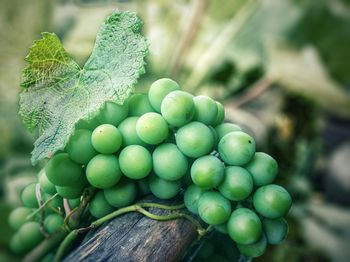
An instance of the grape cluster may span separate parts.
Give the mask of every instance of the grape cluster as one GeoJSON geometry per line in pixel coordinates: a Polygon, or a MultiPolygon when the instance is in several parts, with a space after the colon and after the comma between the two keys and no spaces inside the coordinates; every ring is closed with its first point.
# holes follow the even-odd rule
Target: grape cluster
{"type": "Polygon", "coordinates": [[[107,101],[103,108],[88,121],[79,122],[64,150],[56,153],[47,163],[38,175],[38,182],[27,185],[21,192],[21,198],[23,205],[12,212],[9,218],[10,225],[18,231],[11,240],[11,248],[17,253],[25,253],[32,249],[44,238],[54,233],[64,225],[65,212],[78,207],[85,188],[92,187],[97,191],[88,206],[88,212],[92,217],[101,218],[115,210],[132,204],[141,196],[151,193],[161,199],[169,199],[175,197],[184,188],[184,204],[191,213],[199,216],[204,222],[215,227],[218,231],[228,235],[236,244],[241,253],[250,257],[256,257],[264,254],[267,244],[279,244],[286,236],[289,227],[283,217],[291,207],[291,197],[283,187],[273,184],[278,170],[277,162],[270,156],[261,152],[256,152],[255,140],[234,123],[224,123],[225,113],[224,108],[221,104],[206,96],[194,96],[180,89],[179,85],[173,80],[164,78],[156,81],[151,85],[148,94],[135,93],[122,105],[107,101]],[[38,208],[45,211],[36,212],[38,208]]]}

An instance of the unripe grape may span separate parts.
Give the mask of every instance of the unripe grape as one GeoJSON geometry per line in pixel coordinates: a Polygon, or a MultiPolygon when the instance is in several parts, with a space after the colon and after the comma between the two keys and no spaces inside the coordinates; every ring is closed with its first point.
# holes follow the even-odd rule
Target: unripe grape
{"type": "Polygon", "coordinates": [[[103,154],[110,154],[114,153],[119,150],[122,144],[122,136],[119,130],[115,126],[108,124],[104,124],[99,126],[93,131],[91,138],[91,141],[94,148],[99,152],[103,154]]]}
{"type": "Polygon", "coordinates": [[[283,187],[273,184],[269,184],[271,185],[266,185],[258,188],[254,194],[253,199],[254,208],[263,216],[267,218],[271,218],[272,219],[281,217],[287,214],[292,204],[292,200],[290,195],[283,187]]]}
{"type": "Polygon", "coordinates": [[[149,178],[143,178],[145,179],[140,179],[136,181],[137,185],[137,188],[141,196],[147,195],[151,193],[149,186],[148,179],[149,178]]]}
{"type": "Polygon", "coordinates": [[[80,164],[87,164],[97,153],[97,152],[94,148],[91,142],[92,133],[90,130],[84,129],[77,129],[70,138],[68,143],[66,147],[66,150],[70,158],[74,161],[80,164]]]}
{"type": "Polygon", "coordinates": [[[244,199],[248,197],[251,193],[253,189],[253,180],[249,172],[245,169],[241,167],[237,166],[230,166],[225,168],[225,175],[223,181],[218,188],[221,193],[227,198],[234,201],[239,201],[244,199]]]}
{"type": "Polygon", "coordinates": [[[193,184],[186,189],[186,190],[184,194],[184,203],[187,209],[193,213],[196,214],[198,214],[198,202],[201,196],[206,190],[199,187],[193,184]]]}
{"type": "Polygon", "coordinates": [[[229,236],[230,234],[231,239],[240,244],[246,245],[251,244],[259,240],[262,232],[262,225],[260,220],[258,216],[254,212],[249,209],[245,208],[237,208],[232,214],[227,224],[228,230],[229,236]]]}
{"type": "Polygon", "coordinates": [[[57,193],[63,198],[69,199],[73,199],[77,198],[81,196],[86,185],[87,184],[85,179],[82,180],[84,181],[79,181],[76,185],[72,186],[56,186],[57,193]]]}
{"type": "Polygon", "coordinates": [[[22,244],[23,245],[25,250],[29,250],[33,248],[37,245],[42,241],[44,237],[41,232],[40,228],[40,224],[37,222],[31,221],[23,224],[18,231],[17,235],[18,233],[19,240],[22,244]]]}
{"type": "Polygon", "coordinates": [[[255,242],[247,245],[237,244],[237,249],[238,247],[239,252],[245,256],[253,258],[259,257],[265,253],[267,247],[267,243],[266,238],[264,234],[261,234],[261,236],[258,241],[255,242]]]}
{"type": "Polygon", "coordinates": [[[36,195],[36,188],[37,184],[35,183],[31,183],[23,188],[20,195],[21,196],[21,200],[22,202],[25,207],[34,208],[38,208],[38,201],[36,195]]]}
{"type": "Polygon", "coordinates": [[[147,149],[141,146],[137,145],[131,145],[124,148],[121,152],[119,156],[119,161],[120,167],[124,175],[132,179],[140,179],[145,177],[151,172],[152,168],[152,159],[151,155],[147,149]]]}
{"type": "Polygon", "coordinates": [[[47,177],[51,183],[57,186],[65,186],[74,185],[78,181],[79,181],[82,175],[82,167],[69,158],[69,155],[66,153],[59,153],[50,159],[46,165],[45,169],[47,177]]]}
{"type": "Polygon", "coordinates": [[[181,187],[181,183],[180,180],[176,181],[171,181],[165,180],[155,175],[154,175],[150,177],[149,182],[149,187],[152,194],[161,199],[169,199],[175,196],[179,193],[181,187]]]}
{"type": "Polygon", "coordinates": [[[195,111],[194,120],[201,122],[207,125],[212,125],[216,119],[218,111],[218,108],[216,102],[211,98],[207,96],[197,96],[193,98],[193,101],[195,105],[195,111]]]}
{"type": "Polygon", "coordinates": [[[284,218],[270,219],[265,218],[262,222],[263,226],[263,229],[265,233],[267,240],[268,243],[273,245],[281,243],[287,236],[288,232],[288,224],[286,220],[284,218]]]}
{"type": "Polygon", "coordinates": [[[98,121],[102,124],[110,124],[116,126],[117,126],[128,116],[129,108],[128,103],[126,100],[123,105],[118,104],[113,102],[106,102],[104,106],[97,116],[98,121]]]}
{"type": "Polygon", "coordinates": [[[231,123],[224,123],[217,125],[215,128],[216,133],[218,137],[219,142],[226,134],[237,131],[242,131],[242,130],[238,125],[231,123]]]}
{"type": "Polygon", "coordinates": [[[188,168],[188,163],[187,159],[178,148],[175,144],[166,143],[158,146],[154,151],[152,156],[153,160],[153,164],[154,172],[160,177],[164,179],[172,181],[181,179],[185,175],[188,168]]]}
{"type": "Polygon", "coordinates": [[[10,250],[15,254],[21,255],[25,253],[29,250],[26,246],[24,246],[20,238],[18,233],[17,233],[12,236],[12,237],[9,244],[10,250]]]}
{"type": "Polygon", "coordinates": [[[210,189],[218,186],[222,181],[224,177],[224,166],[222,162],[217,158],[209,155],[210,156],[204,156],[196,159],[192,165],[191,170],[191,176],[194,184],[204,189],[210,189]]]}
{"type": "Polygon", "coordinates": [[[213,127],[214,125],[214,127],[218,125],[222,124],[225,119],[225,110],[222,104],[221,103],[216,101],[217,110],[217,114],[215,120],[212,124],[213,127]]]}
{"type": "Polygon", "coordinates": [[[107,202],[111,205],[115,207],[120,208],[126,206],[130,204],[135,200],[137,193],[137,189],[135,183],[131,180],[124,177],[117,183],[117,184],[110,188],[104,190],[104,195],[107,202]]]}
{"type": "Polygon", "coordinates": [[[165,96],[171,92],[176,90],[180,90],[180,88],[178,84],[174,81],[168,78],[162,78],[152,83],[152,84],[149,90],[148,95],[149,100],[152,106],[157,112],[161,112],[161,104],[165,96]]]}
{"type": "Polygon", "coordinates": [[[56,189],[54,184],[49,181],[46,175],[45,168],[44,168],[39,172],[38,177],[38,178],[41,190],[45,192],[46,193],[50,194],[54,194],[56,193],[56,189]]]}
{"type": "Polygon", "coordinates": [[[193,100],[192,95],[188,93],[183,91],[178,90],[169,93],[163,100],[161,106],[161,113],[166,121],[171,125],[176,127],[180,127],[190,122],[194,116],[195,108],[193,100]]]}
{"type": "Polygon", "coordinates": [[[89,204],[89,212],[96,218],[100,218],[105,216],[108,214],[109,214],[115,210],[115,208],[109,204],[105,198],[104,193],[103,191],[98,191],[92,199],[89,204]]]}
{"type": "Polygon", "coordinates": [[[42,199],[44,203],[50,199],[51,199],[46,205],[46,213],[51,213],[56,211],[53,210],[63,209],[63,201],[62,197],[55,195],[57,196],[53,197],[54,196],[46,193],[43,193],[42,195],[42,199]]]}
{"type": "Polygon", "coordinates": [[[128,98],[129,108],[129,115],[132,116],[141,116],[146,113],[155,111],[150,102],[147,95],[146,94],[138,93],[130,96],[129,100],[128,98]]]}
{"type": "Polygon", "coordinates": [[[71,209],[73,209],[79,206],[80,204],[80,198],[77,198],[73,199],[68,199],[68,202],[71,209]]]}
{"type": "Polygon", "coordinates": [[[15,230],[17,230],[26,222],[31,220],[33,219],[29,219],[29,216],[33,213],[33,209],[25,207],[17,207],[16,209],[12,210],[8,218],[8,222],[11,227],[15,230]]]}
{"type": "Polygon", "coordinates": [[[220,193],[213,191],[209,191],[203,193],[200,197],[198,203],[198,213],[202,220],[208,224],[212,225],[216,225],[224,223],[229,219],[231,212],[231,206],[230,201],[223,197],[220,193]]]}
{"type": "Polygon", "coordinates": [[[225,163],[229,165],[243,165],[249,162],[254,155],[255,151],[255,142],[252,137],[245,133],[240,131],[235,131],[237,132],[232,132],[225,135],[219,142],[218,149],[220,156],[225,163]]]}
{"type": "Polygon", "coordinates": [[[249,163],[245,165],[245,168],[249,171],[252,176],[254,183],[256,186],[260,186],[270,184],[274,181],[277,175],[278,169],[277,161],[267,154],[262,152],[257,152],[249,163]]]}
{"type": "Polygon", "coordinates": [[[180,150],[187,156],[197,158],[201,156],[205,155],[211,152],[213,148],[214,144],[214,139],[212,134],[209,128],[205,125],[199,122],[192,122],[184,126],[179,129],[176,134],[176,143],[180,150]]]}
{"type": "Polygon", "coordinates": [[[63,217],[61,215],[57,214],[49,214],[44,220],[44,227],[47,233],[52,234],[54,233],[62,227],[63,227],[64,221],[63,217]]]}
{"type": "Polygon", "coordinates": [[[219,139],[215,129],[211,126],[208,126],[212,134],[214,143],[214,145],[215,149],[219,141],[219,139]]]}
{"type": "Polygon", "coordinates": [[[90,120],[82,119],[76,124],[75,129],[86,129],[91,131],[95,129],[96,127],[100,125],[100,123],[97,119],[96,114],[89,119],[90,120]]]}
{"type": "Polygon", "coordinates": [[[161,115],[157,113],[150,112],[143,115],[139,118],[136,124],[136,132],[139,138],[143,141],[148,144],[155,145],[160,143],[164,141],[167,137],[169,132],[168,129],[169,129],[167,123],[161,115]]]}
{"type": "Polygon", "coordinates": [[[141,140],[137,134],[136,129],[136,125],[139,118],[140,117],[128,117],[120,124],[118,128],[121,133],[122,137],[123,145],[125,147],[131,145],[137,145],[146,146],[147,144],[141,140]]]}
{"type": "Polygon", "coordinates": [[[87,166],[86,171],[86,176],[89,183],[93,186],[97,188],[102,188],[100,189],[108,188],[114,185],[118,182],[122,175],[121,170],[119,166],[118,159],[113,155],[106,155],[100,154],[91,159],[87,166]]]}

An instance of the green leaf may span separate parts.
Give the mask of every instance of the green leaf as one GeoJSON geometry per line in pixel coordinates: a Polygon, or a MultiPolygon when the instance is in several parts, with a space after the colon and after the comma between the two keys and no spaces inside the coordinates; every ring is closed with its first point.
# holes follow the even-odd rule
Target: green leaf
{"type": "Polygon", "coordinates": [[[25,88],[20,97],[20,109],[19,113],[28,129],[31,130],[38,129],[39,136],[34,145],[34,149],[32,153],[32,163],[35,164],[39,160],[53,155],[56,151],[63,149],[74,129],[77,122],[82,119],[88,120],[101,108],[106,101],[112,101],[122,104],[133,91],[139,75],[144,72],[144,58],[147,54],[148,46],[146,40],[140,33],[142,26],[142,22],[134,13],[116,11],[104,21],[97,36],[95,45],[91,55],[84,67],[80,68],[76,62],[67,54],[56,35],[49,33],[43,33],[43,38],[35,42],[26,58],[28,65],[23,71],[23,80],[21,85],[25,88]]]}

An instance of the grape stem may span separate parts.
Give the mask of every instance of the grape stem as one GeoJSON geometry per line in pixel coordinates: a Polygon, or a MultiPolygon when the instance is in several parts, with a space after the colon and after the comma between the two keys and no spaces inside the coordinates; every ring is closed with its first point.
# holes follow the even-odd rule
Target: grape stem
{"type": "Polygon", "coordinates": [[[27,219],[31,219],[32,218],[37,214],[43,210],[52,200],[58,196],[58,193],[56,193],[45,202],[41,205],[40,206],[39,208],[35,210],[32,214],[27,217],[27,219]]]}

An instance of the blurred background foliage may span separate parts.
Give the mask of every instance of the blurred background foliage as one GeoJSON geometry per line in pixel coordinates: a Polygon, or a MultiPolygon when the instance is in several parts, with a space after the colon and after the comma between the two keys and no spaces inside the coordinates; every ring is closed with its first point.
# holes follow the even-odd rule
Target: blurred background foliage
{"type": "Polygon", "coordinates": [[[24,66],[24,58],[33,41],[39,38],[42,31],[57,32],[67,51],[82,65],[91,51],[98,28],[105,17],[115,9],[136,11],[144,22],[144,32],[150,44],[150,53],[147,59],[147,73],[139,80],[138,91],[144,91],[157,78],[170,77],[176,80],[187,90],[196,94],[208,94],[226,105],[227,120],[241,125],[256,138],[258,148],[274,156],[280,164],[280,177],[278,182],[286,186],[293,195],[294,205],[289,215],[290,235],[284,244],[270,249],[259,261],[349,261],[350,251],[350,115],[350,0],[181,0],[177,1],[149,0],[1,0],[0,5],[0,197],[0,261],[16,260],[7,250],[8,241],[12,233],[6,222],[9,211],[19,203],[18,195],[22,186],[35,178],[39,168],[30,166],[30,153],[34,139],[23,127],[17,115],[20,71],[24,66]]]}

